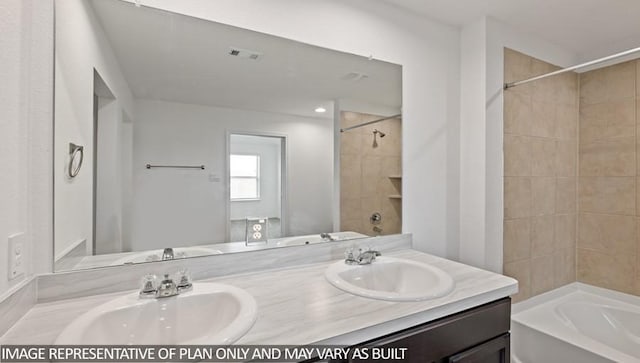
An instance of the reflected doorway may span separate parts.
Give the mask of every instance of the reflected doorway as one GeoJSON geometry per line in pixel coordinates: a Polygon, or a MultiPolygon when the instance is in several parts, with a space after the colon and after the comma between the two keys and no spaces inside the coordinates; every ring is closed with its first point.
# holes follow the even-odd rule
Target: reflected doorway
{"type": "Polygon", "coordinates": [[[287,229],[285,208],[286,202],[286,137],[279,135],[269,135],[238,133],[230,133],[228,140],[228,171],[227,175],[228,187],[227,203],[228,207],[228,241],[246,241],[246,218],[267,218],[267,239],[279,238],[287,235],[287,229]]]}

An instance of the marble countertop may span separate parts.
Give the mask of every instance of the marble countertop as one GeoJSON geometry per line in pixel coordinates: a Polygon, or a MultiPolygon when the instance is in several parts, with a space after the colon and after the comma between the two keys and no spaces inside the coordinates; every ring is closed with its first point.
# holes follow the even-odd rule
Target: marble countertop
{"type": "MultiPolygon", "coordinates": [[[[338,344],[351,345],[436,319],[517,293],[517,281],[511,278],[409,249],[405,249],[384,254],[391,256],[424,262],[440,268],[452,276],[456,284],[454,291],[448,295],[440,298],[417,302],[394,302],[375,300],[352,295],[334,287],[324,279],[324,269],[334,261],[227,276],[204,280],[230,284],[244,289],[254,296],[258,305],[258,317],[252,329],[235,344],[283,344],[292,345],[317,344],[338,344]]],[[[0,340],[0,344],[51,344],[66,325],[79,315],[102,303],[129,292],[112,293],[37,304],[14,325],[0,340]]]]}

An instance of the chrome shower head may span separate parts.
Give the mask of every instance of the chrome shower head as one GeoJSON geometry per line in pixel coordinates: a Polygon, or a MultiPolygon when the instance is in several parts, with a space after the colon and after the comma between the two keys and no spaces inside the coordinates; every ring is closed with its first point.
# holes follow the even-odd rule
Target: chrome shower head
{"type": "Polygon", "coordinates": [[[386,134],[376,129],[375,128],[373,132],[375,136],[375,134],[377,134],[382,138],[386,136],[386,134]]]}

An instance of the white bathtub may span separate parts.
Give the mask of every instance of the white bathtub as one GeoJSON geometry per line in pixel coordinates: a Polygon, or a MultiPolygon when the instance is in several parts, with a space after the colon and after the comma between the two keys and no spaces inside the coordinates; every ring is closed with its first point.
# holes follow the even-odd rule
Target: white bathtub
{"type": "Polygon", "coordinates": [[[633,296],[580,283],[574,283],[513,305],[512,311],[511,328],[512,335],[511,350],[513,363],[552,363],[559,362],[582,363],[619,362],[640,363],[640,297],[633,296]]]}

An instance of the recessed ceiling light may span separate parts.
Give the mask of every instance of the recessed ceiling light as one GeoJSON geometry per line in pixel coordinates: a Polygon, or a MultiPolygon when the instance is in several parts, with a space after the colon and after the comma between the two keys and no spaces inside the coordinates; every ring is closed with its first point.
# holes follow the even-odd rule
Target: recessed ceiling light
{"type": "Polygon", "coordinates": [[[322,107],[319,107],[315,109],[315,112],[318,113],[322,113],[326,112],[326,109],[322,107]]]}

